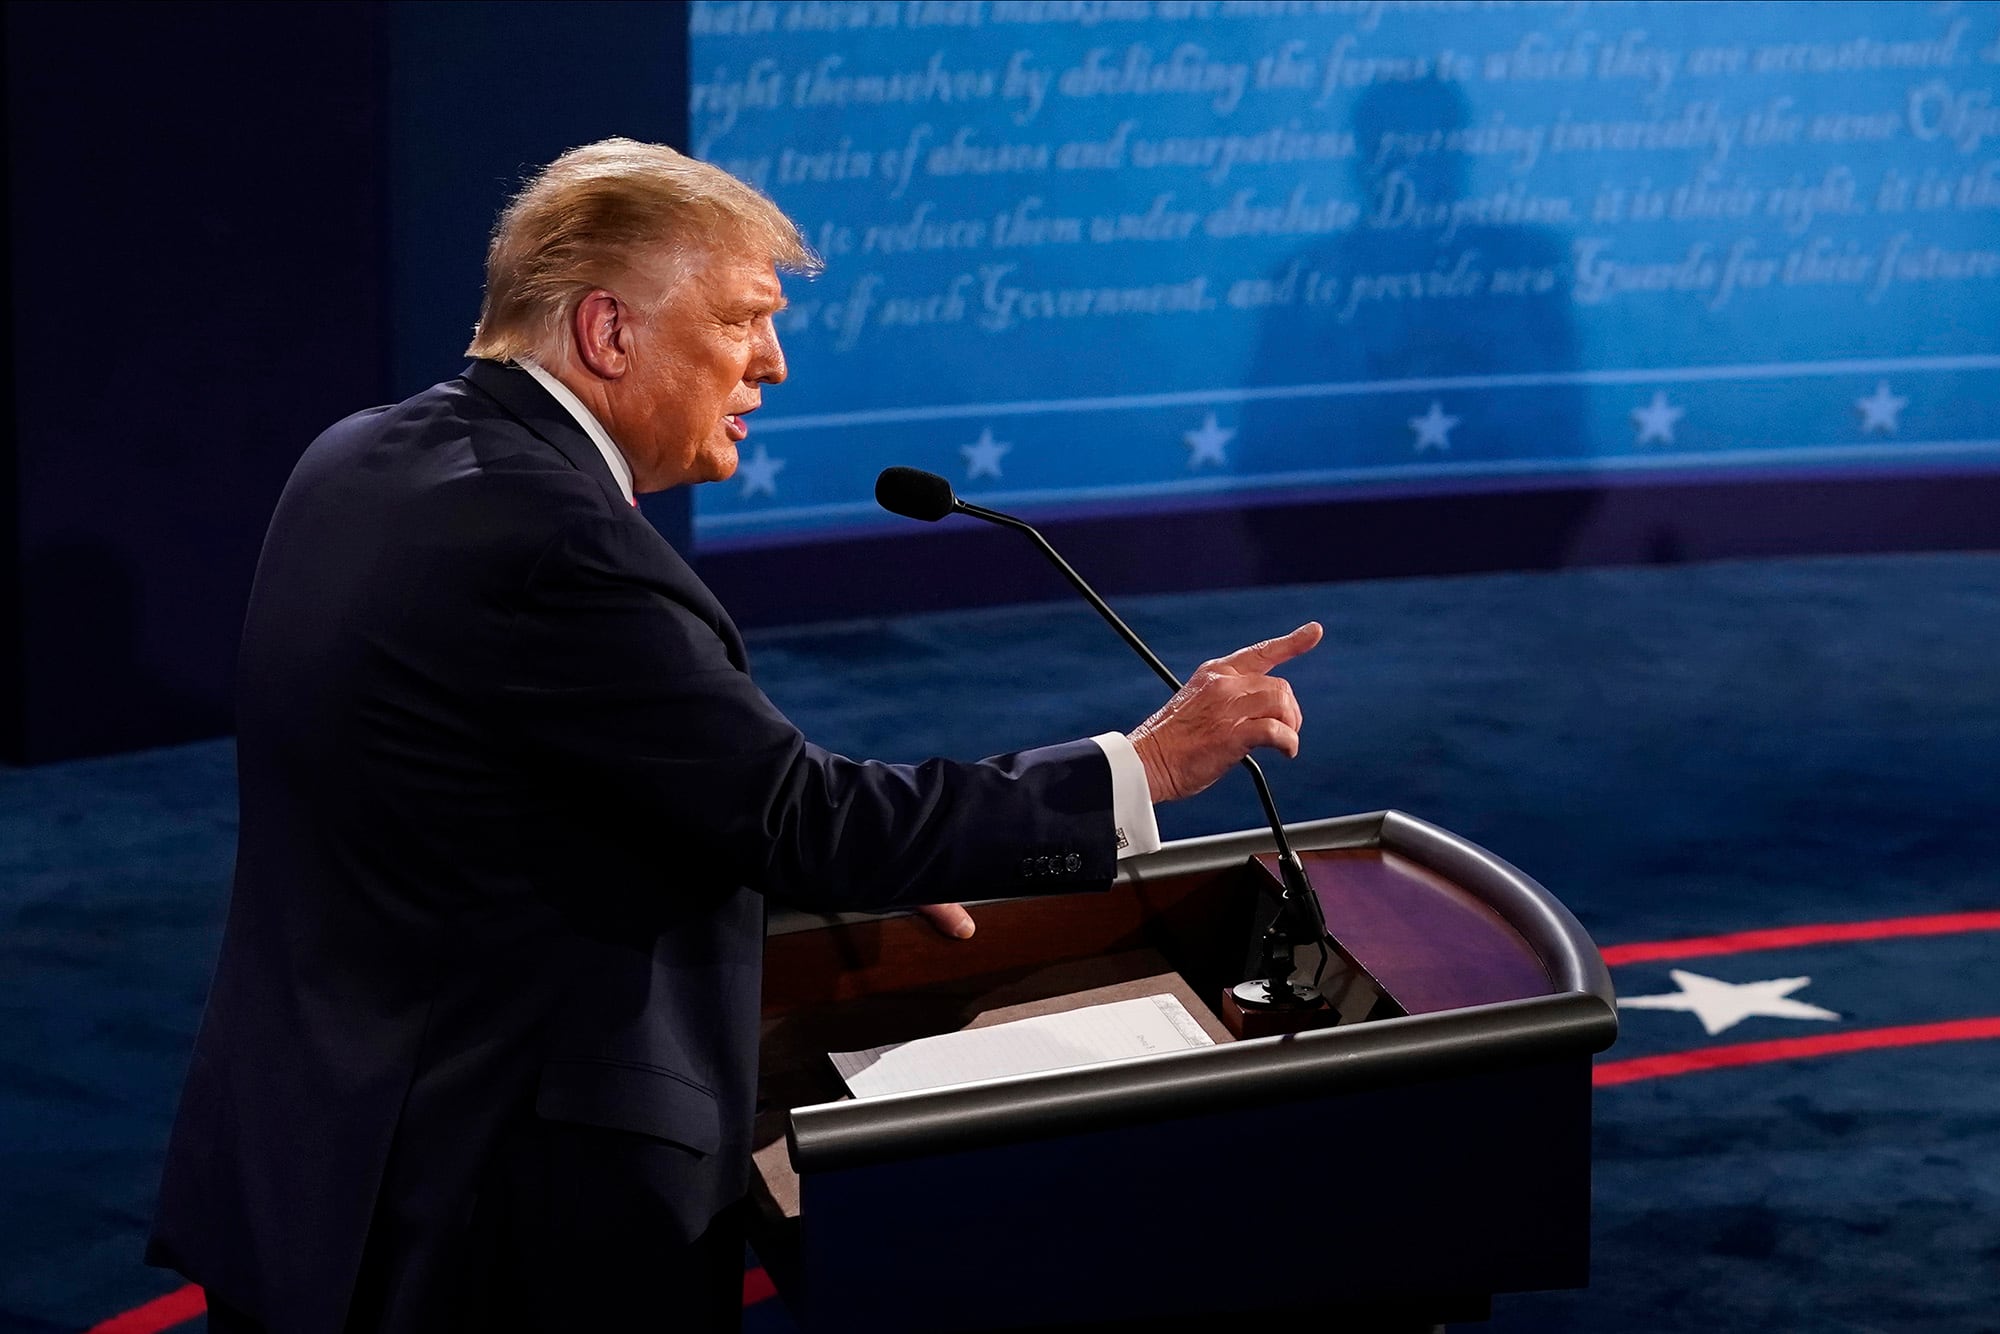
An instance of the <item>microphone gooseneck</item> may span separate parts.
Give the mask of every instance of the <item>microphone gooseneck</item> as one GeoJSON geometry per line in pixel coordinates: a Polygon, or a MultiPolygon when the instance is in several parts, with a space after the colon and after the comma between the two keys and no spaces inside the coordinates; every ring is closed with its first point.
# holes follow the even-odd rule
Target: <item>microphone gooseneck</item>
{"type": "MultiPolygon", "coordinates": [[[[1032,525],[1016,517],[959,499],[947,478],[920,469],[898,466],[882,470],[876,482],[876,498],[883,508],[901,516],[934,522],[956,512],[1024,534],[1170,689],[1179,692],[1184,684],[1032,525]]],[[[1249,771],[1275,842],[1284,891],[1279,918],[1271,930],[1293,937],[1280,942],[1289,960],[1289,944],[1321,944],[1323,968],[1326,925],[1318,898],[1288,837],[1266,777],[1255,758],[1247,756],[1240,762],[1249,771]],[[1288,916],[1298,918],[1296,930],[1288,934],[1281,931],[1288,916]]],[[[1278,994],[1284,980],[1270,977],[1268,1005],[1284,1005],[1288,1002],[1278,994]]]]}

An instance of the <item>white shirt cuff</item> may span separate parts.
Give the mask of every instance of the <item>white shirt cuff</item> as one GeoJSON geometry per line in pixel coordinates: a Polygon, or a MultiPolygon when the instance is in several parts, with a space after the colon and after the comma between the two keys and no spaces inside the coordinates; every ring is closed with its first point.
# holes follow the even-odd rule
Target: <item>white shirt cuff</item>
{"type": "Polygon", "coordinates": [[[1118,859],[1154,852],[1162,846],[1144,767],[1128,737],[1121,733],[1112,732],[1090,737],[1104,753],[1110,766],[1112,781],[1112,810],[1118,859]]]}

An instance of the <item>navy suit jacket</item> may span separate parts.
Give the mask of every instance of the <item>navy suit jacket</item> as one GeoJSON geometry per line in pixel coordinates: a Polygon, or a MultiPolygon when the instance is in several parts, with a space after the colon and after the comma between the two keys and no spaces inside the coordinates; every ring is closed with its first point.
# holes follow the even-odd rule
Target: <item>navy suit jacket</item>
{"type": "Polygon", "coordinates": [[[744,1191],[754,1098],[766,899],[822,911],[1105,886],[1115,871],[1108,762],[1088,740],[967,764],[888,765],[847,760],[810,744],[751,681],[738,631],[685,562],[623,498],[601,456],[575,422],[525,371],[484,361],[404,403],[347,418],[310,446],[279,502],[259,564],[239,664],[240,849],[224,942],[169,1149],[149,1261],[173,1267],[281,1334],[332,1334],[345,1326],[364,1269],[380,1310],[355,1319],[388,1330],[432,1328],[481,1259],[471,1216],[482,1173],[509,1126],[529,1116],[617,1131],[673,1160],[659,1182],[683,1242],[744,1191]]]}

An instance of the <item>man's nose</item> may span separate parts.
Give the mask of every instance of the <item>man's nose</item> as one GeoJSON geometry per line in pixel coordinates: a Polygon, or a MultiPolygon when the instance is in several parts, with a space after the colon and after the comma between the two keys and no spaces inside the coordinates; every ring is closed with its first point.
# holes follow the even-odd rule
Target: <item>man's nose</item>
{"type": "Polygon", "coordinates": [[[788,370],[784,354],[774,327],[767,324],[762,343],[751,365],[749,378],[759,383],[778,384],[787,378],[788,370]]]}

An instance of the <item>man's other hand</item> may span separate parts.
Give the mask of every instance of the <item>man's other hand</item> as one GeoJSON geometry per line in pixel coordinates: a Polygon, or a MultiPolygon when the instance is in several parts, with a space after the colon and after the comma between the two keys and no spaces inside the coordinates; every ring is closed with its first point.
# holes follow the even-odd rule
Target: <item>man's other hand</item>
{"type": "Polygon", "coordinates": [[[959,939],[969,939],[975,932],[974,920],[962,906],[956,903],[925,905],[916,908],[916,912],[930,923],[932,927],[944,936],[959,939]]]}
{"type": "Polygon", "coordinates": [[[1203,790],[1257,747],[1273,747],[1289,757],[1297,755],[1302,716],[1289,683],[1268,673],[1314,647],[1324,635],[1320,624],[1311,621],[1283,637],[1267,640],[1203,664],[1171,700],[1129,736],[1143,765],[1154,803],[1186,798],[1203,790]]]}

